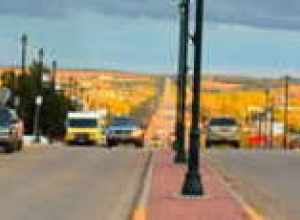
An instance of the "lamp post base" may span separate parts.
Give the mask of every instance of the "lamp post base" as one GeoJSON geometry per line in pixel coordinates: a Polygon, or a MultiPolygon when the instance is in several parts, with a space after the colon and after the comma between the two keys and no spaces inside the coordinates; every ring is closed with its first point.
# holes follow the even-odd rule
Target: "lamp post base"
{"type": "Polygon", "coordinates": [[[203,187],[201,182],[202,182],[200,178],[201,178],[197,171],[195,172],[191,171],[193,172],[188,172],[186,175],[184,184],[182,190],[182,194],[186,196],[202,196],[204,193],[203,187]]]}

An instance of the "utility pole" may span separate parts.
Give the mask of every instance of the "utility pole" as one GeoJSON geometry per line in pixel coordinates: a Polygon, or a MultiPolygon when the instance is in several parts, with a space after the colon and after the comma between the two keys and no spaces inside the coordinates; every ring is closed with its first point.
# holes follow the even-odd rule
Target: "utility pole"
{"type": "Polygon", "coordinates": [[[204,0],[196,0],[196,27],[194,39],[195,48],[194,51],[194,66],[193,89],[192,114],[192,127],[190,133],[189,157],[188,162],[188,169],[182,190],[182,194],[188,196],[200,196],[204,194],[201,177],[199,173],[199,165],[200,133],[200,126],[199,128],[201,103],[200,98],[202,74],[202,60],[203,34],[204,12],[204,0]]]}
{"type": "Polygon", "coordinates": [[[265,90],[265,113],[264,117],[265,121],[265,129],[264,127],[265,133],[265,144],[264,142],[265,148],[268,148],[268,142],[269,138],[268,131],[268,120],[269,108],[269,104],[270,90],[271,89],[267,88],[265,90]]]}
{"type": "Polygon", "coordinates": [[[43,48],[40,48],[38,54],[39,59],[38,63],[39,63],[38,67],[39,71],[37,83],[37,87],[38,91],[37,93],[36,100],[35,116],[34,125],[35,140],[38,144],[40,141],[40,112],[43,99],[42,98],[42,84],[43,66],[44,52],[43,48]]]}
{"type": "Polygon", "coordinates": [[[273,132],[274,126],[274,104],[272,100],[271,109],[270,107],[271,111],[270,109],[271,113],[270,126],[270,149],[274,148],[273,147],[273,136],[274,130],[273,132]]]}
{"type": "Polygon", "coordinates": [[[54,94],[56,91],[56,80],[57,66],[57,62],[55,59],[52,63],[52,89],[54,94]]]}
{"type": "Polygon", "coordinates": [[[39,56],[38,61],[39,68],[38,83],[38,94],[41,95],[42,93],[42,87],[43,75],[44,63],[43,65],[44,56],[44,52],[43,48],[40,48],[38,54],[38,58],[39,56]]]}
{"type": "Polygon", "coordinates": [[[22,48],[22,55],[21,59],[22,63],[21,64],[22,71],[21,73],[23,78],[26,73],[26,62],[27,52],[27,48],[28,38],[26,34],[23,34],[21,38],[22,48]]]}
{"type": "Polygon", "coordinates": [[[70,88],[71,94],[71,98],[75,96],[75,79],[76,78],[72,77],[70,79],[70,86],[71,90],[70,88]]]}
{"type": "Polygon", "coordinates": [[[258,125],[259,129],[258,128],[259,132],[259,137],[260,147],[262,147],[262,143],[263,145],[262,140],[262,117],[263,119],[262,114],[261,112],[258,113],[258,117],[259,127],[258,125]]]}
{"type": "Polygon", "coordinates": [[[285,79],[285,86],[284,84],[285,90],[285,95],[284,112],[284,136],[283,143],[285,151],[287,149],[288,149],[288,132],[289,126],[288,128],[289,121],[288,121],[289,97],[289,76],[286,76],[285,79]]]}
{"type": "MultiPolygon", "coordinates": [[[[21,56],[21,75],[20,79],[22,80],[18,81],[22,83],[26,73],[26,66],[27,50],[28,38],[26,34],[24,32],[21,37],[21,49],[22,47],[21,56]]],[[[18,110],[21,116],[22,118],[24,113],[23,110],[24,104],[24,100],[20,100],[19,96],[16,101],[15,99],[16,104],[17,102],[18,104],[18,110]]]]}
{"type": "Polygon", "coordinates": [[[176,137],[175,144],[176,154],[174,159],[176,163],[186,163],[185,140],[185,128],[186,130],[185,122],[186,90],[187,79],[188,65],[187,66],[188,60],[188,52],[189,30],[189,10],[190,0],[181,0],[179,5],[180,17],[180,36],[179,57],[179,61],[177,83],[177,105],[176,128],[176,137]]]}
{"type": "Polygon", "coordinates": [[[12,79],[12,84],[13,96],[12,94],[13,102],[14,104],[13,104],[16,109],[19,107],[15,105],[15,101],[18,99],[17,91],[18,89],[18,80],[17,65],[15,65],[16,70],[13,72],[12,79]]]}

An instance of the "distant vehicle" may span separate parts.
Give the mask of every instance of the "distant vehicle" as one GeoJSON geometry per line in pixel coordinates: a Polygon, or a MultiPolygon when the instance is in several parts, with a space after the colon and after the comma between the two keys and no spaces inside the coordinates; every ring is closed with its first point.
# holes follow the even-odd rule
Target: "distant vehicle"
{"type": "Polygon", "coordinates": [[[15,110],[4,107],[0,107],[0,145],[4,147],[5,152],[10,153],[16,150],[20,151],[23,147],[23,135],[24,131],[23,124],[22,120],[19,119],[15,110]]]}
{"type": "Polygon", "coordinates": [[[209,148],[216,144],[229,144],[236,148],[240,148],[240,128],[237,122],[234,118],[228,117],[220,117],[216,118],[212,118],[209,122],[207,128],[206,146],[209,148]]]}
{"type": "Polygon", "coordinates": [[[107,113],[105,109],[101,111],[85,112],[86,111],[74,112],[69,112],[67,115],[66,126],[66,130],[65,141],[69,144],[97,144],[105,141],[105,129],[107,113]]]}
{"type": "Polygon", "coordinates": [[[117,118],[113,118],[111,124],[108,126],[106,134],[106,142],[109,147],[111,147],[120,143],[131,143],[135,144],[136,147],[143,147],[144,145],[144,131],[143,126],[142,126],[135,120],[129,117],[115,117],[117,118]]]}
{"type": "Polygon", "coordinates": [[[300,149],[300,133],[298,133],[290,135],[288,139],[289,139],[289,149],[300,149]]]}

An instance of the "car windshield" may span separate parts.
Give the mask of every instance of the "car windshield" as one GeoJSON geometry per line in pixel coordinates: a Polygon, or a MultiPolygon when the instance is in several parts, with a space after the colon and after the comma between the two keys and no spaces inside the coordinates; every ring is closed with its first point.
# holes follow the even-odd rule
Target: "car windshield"
{"type": "Polygon", "coordinates": [[[213,119],[211,120],[209,125],[212,126],[233,126],[237,125],[236,121],[234,119],[230,118],[215,118],[217,119],[213,119]]]}
{"type": "Polygon", "coordinates": [[[97,120],[95,119],[71,119],[70,121],[69,119],[69,123],[68,121],[70,127],[77,128],[93,128],[97,127],[97,120]]]}
{"type": "Polygon", "coordinates": [[[10,112],[6,109],[1,108],[0,111],[0,126],[8,126],[10,121],[12,118],[12,116],[10,112]]]}
{"type": "Polygon", "coordinates": [[[113,118],[111,125],[114,126],[121,126],[119,125],[126,126],[138,126],[138,124],[134,119],[128,118],[115,118],[114,120],[113,118]]]}

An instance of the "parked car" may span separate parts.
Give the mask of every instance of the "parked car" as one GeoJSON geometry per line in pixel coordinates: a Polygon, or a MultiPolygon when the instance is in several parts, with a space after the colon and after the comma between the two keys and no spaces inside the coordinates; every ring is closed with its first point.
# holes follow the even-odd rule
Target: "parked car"
{"type": "Polygon", "coordinates": [[[240,148],[240,129],[239,125],[235,119],[230,117],[219,117],[215,118],[212,118],[209,122],[207,128],[206,146],[209,148],[217,144],[229,144],[236,148],[240,148]]]}
{"type": "Polygon", "coordinates": [[[23,135],[24,131],[23,124],[22,120],[19,119],[15,110],[4,107],[0,107],[0,145],[4,147],[5,152],[10,153],[16,150],[20,151],[22,149],[23,145],[23,135]]]}
{"type": "Polygon", "coordinates": [[[106,133],[106,142],[109,147],[116,145],[120,143],[132,143],[136,145],[138,147],[143,147],[144,145],[144,131],[143,126],[142,126],[135,120],[129,117],[117,117],[112,119],[112,121],[108,127],[106,133]]]}
{"type": "Polygon", "coordinates": [[[289,136],[289,149],[300,149],[300,134],[298,133],[296,133],[289,136]]]}

